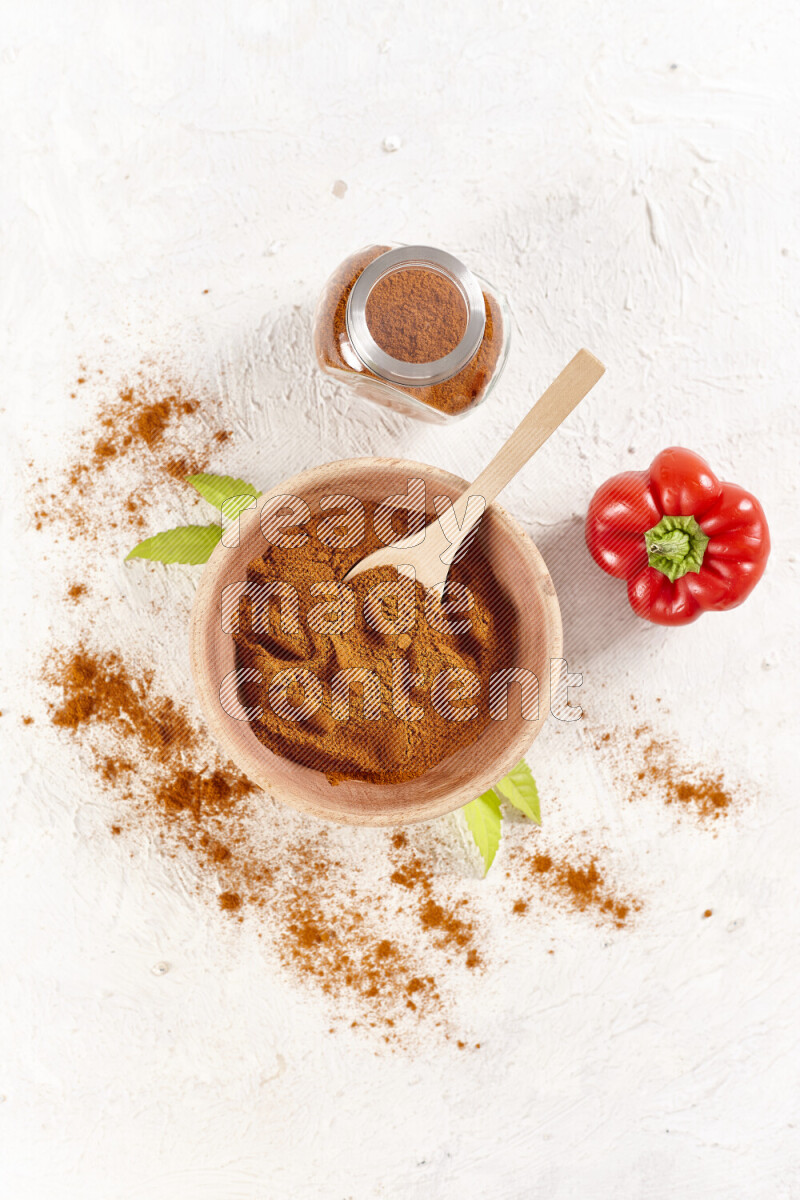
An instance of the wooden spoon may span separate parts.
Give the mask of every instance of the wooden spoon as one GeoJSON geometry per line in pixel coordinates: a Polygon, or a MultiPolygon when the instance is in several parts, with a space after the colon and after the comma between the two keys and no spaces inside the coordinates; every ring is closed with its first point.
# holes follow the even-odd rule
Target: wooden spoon
{"type": "Polygon", "coordinates": [[[425,588],[442,588],[451,564],[467,538],[477,526],[485,510],[600,379],[606,369],[598,359],[582,348],[547,389],[472,485],[452,504],[448,503],[433,522],[415,534],[372,552],[357,563],[344,578],[346,582],[370,568],[393,566],[402,574],[414,576],[425,588]]]}

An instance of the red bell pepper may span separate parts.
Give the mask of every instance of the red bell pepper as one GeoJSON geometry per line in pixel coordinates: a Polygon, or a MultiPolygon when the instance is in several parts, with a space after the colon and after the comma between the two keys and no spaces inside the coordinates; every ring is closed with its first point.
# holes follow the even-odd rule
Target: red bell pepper
{"type": "Polygon", "coordinates": [[[659,453],[647,471],[620,473],[601,486],[592,499],[586,521],[586,541],[593,558],[607,573],[627,580],[629,602],[636,614],[657,624],[678,625],[693,622],[702,612],[730,609],[742,603],[763,575],[770,549],[769,531],[762,507],[754,497],[739,486],[719,481],[702,458],[687,449],[672,447],[659,453]]]}

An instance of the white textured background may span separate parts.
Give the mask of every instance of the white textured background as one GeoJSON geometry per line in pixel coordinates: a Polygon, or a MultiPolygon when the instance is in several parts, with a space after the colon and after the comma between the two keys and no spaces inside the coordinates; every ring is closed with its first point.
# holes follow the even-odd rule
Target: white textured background
{"type": "MultiPolygon", "coordinates": [[[[4,1200],[598,1200],[614,1198],[792,1200],[800,1195],[797,715],[798,203],[797,6],[777,0],[630,0],[620,3],[374,3],[4,0],[0,28],[2,215],[0,395],[4,468],[3,765],[0,989],[0,1192],[4,1200]],[[748,803],[714,835],[677,823],[656,803],[628,806],[579,730],[547,728],[532,757],[550,822],[598,829],[646,904],[634,928],[607,938],[584,921],[510,927],[506,906],[495,912],[493,968],[461,1001],[481,1053],[465,1055],[431,1041],[390,1053],[357,1032],[329,1035],[325,1007],[265,962],[254,937],[231,929],[177,886],[155,850],[132,859],[96,831],[106,820],[81,757],[50,733],[33,678],[52,640],[81,631],[59,600],[84,551],[31,527],[26,462],[53,471],[89,414],[67,398],[80,361],[124,371],[146,354],[178,351],[223,399],[238,435],[223,467],[269,486],[304,466],[359,453],[401,453],[471,475],[581,343],[607,362],[606,379],[510,490],[506,502],[543,548],[561,596],[570,666],[584,671],[586,709],[612,723],[647,719],[746,786],[748,803]],[[444,432],[364,408],[315,374],[309,356],[310,313],[323,278],[347,252],[373,239],[432,242],[459,254],[509,294],[516,324],[510,364],[499,388],[480,412],[444,432]],[[586,566],[578,521],[596,484],[677,441],[762,497],[775,543],[769,572],[745,608],[670,633],[630,619],[620,587],[586,566]],[[161,958],[174,964],[160,979],[149,968],[161,958]]],[[[153,594],[181,597],[174,629],[151,641],[160,676],[189,696],[183,629],[191,576],[122,569],[117,557],[91,567],[108,593],[108,635],[141,640],[153,594]]]]}

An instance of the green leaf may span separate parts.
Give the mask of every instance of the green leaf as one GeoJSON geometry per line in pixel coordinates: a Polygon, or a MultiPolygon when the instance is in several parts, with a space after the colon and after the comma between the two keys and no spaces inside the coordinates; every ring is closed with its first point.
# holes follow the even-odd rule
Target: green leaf
{"type": "Polygon", "coordinates": [[[527,763],[523,760],[518,764],[502,779],[494,786],[504,798],[537,824],[541,825],[540,803],[537,786],[527,763]]]}
{"type": "Polygon", "coordinates": [[[200,526],[195,525],[178,527],[155,535],[141,542],[129,552],[125,559],[140,558],[167,563],[181,563],[194,565],[206,562],[221,538],[222,532],[220,524],[200,526]]]}
{"type": "Polygon", "coordinates": [[[462,810],[470,830],[483,859],[486,873],[491,866],[499,846],[501,827],[501,814],[500,803],[494,792],[489,790],[465,806],[462,810]]]}
{"type": "Polygon", "coordinates": [[[255,498],[249,494],[238,494],[225,499],[221,506],[221,510],[224,517],[225,521],[233,521],[244,511],[252,506],[255,498]]]}
{"type": "Polygon", "coordinates": [[[249,507],[251,499],[259,496],[259,492],[254,485],[237,478],[204,473],[191,475],[187,481],[198,491],[201,496],[213,505],[223,511],[226,518],[232,520],[249,507]]]}

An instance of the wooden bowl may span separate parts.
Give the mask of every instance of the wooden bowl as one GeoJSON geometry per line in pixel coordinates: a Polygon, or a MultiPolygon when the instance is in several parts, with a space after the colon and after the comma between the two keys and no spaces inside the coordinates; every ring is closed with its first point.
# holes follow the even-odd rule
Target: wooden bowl
{"type": "Polygon", "coordinates": [[[429,507],[435,494],[455,499],[467,485],[465,480],[433,466],[399,459],[363,458],[333,462],[298,474],[271,490],[241,517],[238,547],[230,549],[220,542],[203,572],[192,610],[190,640],[191,665],[201,708],[222,750],[257,786],[301,811],[340,823],[393,826],[434,818],[461,807],[496,783],[524,756],[543,725],[550,708],[550,660],[562,656],[561,616],[554,586],[539,551],[516,521],[495,503],[486,512],[479,535],[494,572],[515,611],[519,629],[515,664],[534,672],[539,682],[539,712],[537,720],[526,720],[521,716],[518,687],[511,688],[506,720],[491,720],[476,742],[445,759],[418,779],[389,786],[349,780],[332,787],[324,774],[273,754],[258,740],[247,721],[228,715],[220,701],[220,684],[236,667],[234,638],[221,630],[222,590],[228,585],[245,579],[248,564],[265,546],[260,526],[260,510],[266,497],[289,493],[300,496],[313,507],[321,496],[342,493],[373,501],[405,493],[409,477],[425,480],[429,507]]]}

